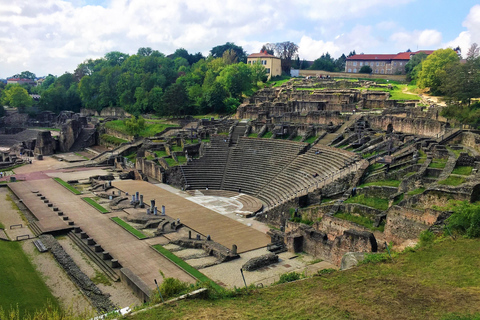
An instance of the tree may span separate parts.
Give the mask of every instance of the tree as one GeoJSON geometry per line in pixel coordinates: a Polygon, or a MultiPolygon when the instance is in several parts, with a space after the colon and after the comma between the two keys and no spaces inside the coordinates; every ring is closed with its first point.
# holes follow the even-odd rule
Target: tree
{"type": "Polygon", "coordinates": [[[159,109],[161,115],[169,116],[180,115],[185,115],[189,112],[190,100],[187,91],[184,85],[180,82],[171,85],[166,89],[162,97],[162,101],[161,105],[159,109]]]}
{"type": "Polygon", "coordinates": [[[407,77],[407,81],[417,80],[418,73],[421,68],[421,64],[428,56],[427,54],[423,52],[419,52],[418,54],[413,55],[410,60],[409,60],[405,66],[405,70],[407,77]]]}
{"type": "Polygon", "coordinates": [[[350,57],[356,55],[356,54],[355,50],[354,50],[350,52],[347,57],[350,57]]]}
{"type": "Polygon", "coordinates": [[[345,54],[342,54],[339,58],[335,60],[335,66],[337,71],[342,72],[345,70],[346,61],[347,57],[346,58],[345,54]]]}
{"type": "Polygon", "coordinates": [[[322,54],[322,56],[314,61],[312,65],[309,69],[314,70],[318,70],[329,71],[331,72],[336,71],[335,68],[335,64],[334,60],[330,55],[328,52],[326,54],[322,54]]]}
{"type": "Polygon", "coordinates": [[[22,79],[27,79],[34,80],[36,79],[36,75],[33,73],[29,71],[24,71],[22,72],[17,76],[22,79]]]}
{"type": "Polygon", "coordinates": [[[145,129],[145,121],[143,117],[139,116],[138,117],[132,116],[133,117],[124,120],[124,123],[126,127],[128,133],[132,135],[137,136],[145,129]]]}
{"type": "Polygon", "coordinates": [[[236,52],[231,49],[227,49],[223,54],[222,58],[224,61],[226,66],[227,65],[234,64],[234,63],[238,63],[238,58],[236,52]]]}
{"type": "Polygon", "coordinates": [[[366,74],[371,74],[373,70],[372,69],[370,66],[366,65],[365,65],[360,68],[359,73],[366,74]]]}
{"type": "Polygon", "coordinates": [[[18,109],[18,110],[23,112],[27,107],[31,107],[33,104],[33,100],[29,95],[27,91],[23,87],[16,85],[17,86],[13,86],[5,91],[6,98],[4,102],[5,102],[5,104],[18,109]]]}
{"type": "Polygon", "coordinates": [[[238,59],[238,62],[242,62],[246,63],[247,59],[247,57],[246,53],[241,46],[238,46],[233,43],[229,42],[225,43],[227,44],[217,46],[211,49],[210,52],[213,58],[222,58],[225,51],[229,50],[233,50],[235,52],[238,59]]]}
{"type": "Polygon", "coordinates": [[[275,44],[271,43],[267,43],[263,45],[261,49],[261,52],[265,52],[271,55],[274,55],[275,53],[275,44]]]}
{"type": "Polygon", "coordinates": [[[447,65],[454,63],[459,61],[459,57],[455,51],[451,49],[440,49],[435,51],[431,54],[422,62],[420,70],[418,74],[418,79],[417,83],[420,88],[430,88],[430,91],[434,94],[443,94],[440,90],[441,80],[442,76],[444,76],[447,65]]]}
{"type": "Polygon", "coordinates": [[[206,107],[206,113],[213,112],[220,113],[224,113],[226,110],[224,101],[229,96],[228,92],[222,84],[218,82],[215,82],[212,87],[207,90],[204,95],[204,99],[206,107]]]}
{"type": "Polygon", "coordinates": [[[143,47],[139,48],[137,52],[137,56],[144,56],[142,57],[150,56],[152,54],[153,50],[149,47],[143,47]]]}
{"type": "Polygon", "coordinates": [[[220,73],[221,74],[217,77],[217,81],[223,84],[226,89],[229,93],[231,97],[238,99],[241,98],[242,93],[251,89],[252,87],[252,71],[245,63],[239,63],[226,66],[220,73]]]}
{"type": "Polygon", "coordinates": [[[284,42],[278,43],[275,44],[275,51],[277,56],[280,57],[281,61],[282,72],[289,74],[290,74],[292,60],[296,55],[299,47],[295,43],[288,41],[284,42]]]}

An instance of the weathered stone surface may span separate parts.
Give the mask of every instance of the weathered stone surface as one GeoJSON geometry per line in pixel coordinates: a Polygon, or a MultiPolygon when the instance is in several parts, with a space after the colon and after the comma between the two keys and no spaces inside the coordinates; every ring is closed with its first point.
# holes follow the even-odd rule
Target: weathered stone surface
{"type": "Polygon", "coordinates": [[[242,267],[243,270],[249,271],[253,271],[272,264],[278,262],[278,256],[272,253],[270,253],[257,257],[253,258],[246,262],[242,267]]]}
{"type": "Polygon", "coordinates": [[[365,257],[365,253],[363,252],[348,252],[342,257],[340,269],[343,270],[347,270],[356,266],[360,263],[359,262],[363,261],[365,257]]]}
{"type": "Polygon", "coordinates": [[[38,155],[50,155],[54,154],[56,147],[56,140],[51,136],[51,132],[49,131],[41,131],[39,132],[38,132],[34,153],[38,155]]]}

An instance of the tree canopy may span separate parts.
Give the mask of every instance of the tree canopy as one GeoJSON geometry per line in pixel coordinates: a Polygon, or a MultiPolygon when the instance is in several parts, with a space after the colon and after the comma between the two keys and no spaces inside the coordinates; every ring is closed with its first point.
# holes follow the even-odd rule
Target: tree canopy
{"type": "Polygon", "coordinates": [[[420,88],[430,88],[430,91],[435,94],[443,94],[440,87],[441,83],[441,79],[445,74],[447,66],[459,61],[459,57],[455,51],[451,49],[440,49],[435,51],[431,54],[421,63],[421,67],[418,73],[417,79],[417,83],[420,88]]]}

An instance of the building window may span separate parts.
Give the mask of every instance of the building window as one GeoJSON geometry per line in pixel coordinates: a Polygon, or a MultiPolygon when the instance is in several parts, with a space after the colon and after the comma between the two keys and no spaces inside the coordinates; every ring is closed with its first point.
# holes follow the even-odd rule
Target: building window
{"type": "Polygon", "coordinates": [[[351,69],[349,67],[348,72],[351,73],[351,69]]]}
{"type": "Polygon", "coordinates": [[[357,71],[356,67],[355,69],[354,67],[353,72],[356,73],[357,71]]]}
{"type": "Polygon", "coordinates": [[[270,74],[270,68],[267,68],[265,69],[267,74],[270,74]]]}
{"type": "Polygon", "coordinates": [[[360,66],[363,66],[363,62],[360,62],[360,66]]]}
{"type": "Polygon", "coordinates": [[[266,65],[267,63],[267,61],[265,60],[261,60],[262,65],[266,65]]]}
{"type": "Polygon", "coordinates": [[[384,69],[381,69],[381,73],[384,74],[384,69]]]}
{"type": "Polygon", "coordinates": [[[356,66],[357,64],[357,62],[355,60],[353,63],[353,66],[356,66]]]}
{"type": "Polygon", "coordinates": [[[385,66],[385,62],[381,62],[381,66],[385,66]]]}
{"type": "Polygon", "coordinates": [[[370,64],[367,62],[365,62],[365,65],[368,66],[370,64]]]}
{"type": "Polygon", "coordinates": [[[394,64],[395,67],[397,64],[396,60],[393,64],[394,64]]]}
{"type": "Polygon", "coordinates": [[[379,66],[379,62],[376,62],[376,66],[379,66]]]}
{"type": "Polygon", "coordinates": [[[400,66],[404,65],[403,64],[403,62],[400,62],[400,66]]]}
{"type": "Polygon", "coordinates": [[[378,69],[375,69],[375,73],[378,73],[378,69]]]}

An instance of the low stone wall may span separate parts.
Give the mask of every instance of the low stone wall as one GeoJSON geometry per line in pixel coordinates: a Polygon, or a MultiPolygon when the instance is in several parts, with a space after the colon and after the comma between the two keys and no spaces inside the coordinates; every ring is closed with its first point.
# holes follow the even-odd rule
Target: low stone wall
{"type": "Polygon", "coordinates": [[[375,117],[371,116],[368,118],[371,128],[378,130],[382,130],[386,131],[388,126],[391,124],[395,132],[400,132],[409,134],[413,134],[430,137],[436,137],[440,134],[444,132],[446,127],[445,123],[438,121],[425,118],[403,118],[391,116],[385,116],[375,117]]]}
{"type": "Polygon", "coordinates": [[[129,141],[133,141],[134,140],[134,136],[122,133],[115,130],[109,128],[105,128],[105,130],[106,134],[117,137],[118,138],[129,141]]]}
{"type": "Polygon", "coordinates": [[[480,135],[475,133],[469,132],[462,132],[461,137],[461,144],[462,144],[475,150],[478,152],[480,152],[480,135]]]}
{"type": "Polygon", "coordinates": [[[64,250],[54,237],[50,235],[43,235],[39,237],[45,245],[49,248],[57,262],[59,263],[71,279],[90,301],[95,308],[102,313],[110,311],[115,309],[115,305],[110,300],[108,296],[103,294],[101,290],[91,281],[89,277],[85,275],[69,255],[64,250]]]}
{"type": "Polygon", "coordinates": [[[125,282],[133,291],[133,292],[139,299],[145,303],[150,300],[151,292],[150,288],[135,274],[131,270],[127,268],[122,268],[120,271],[120,276],[121,280],[125,282]]]}
{"type": "Polygon", "coordinates": [[[342,203],[339,207],[339,211],[348,213],[352,214],[356,214],[362,216],[367,217],[373,220],[375,220],[377,216],[382,214],[384,212],[383,211],[359,204],[355,203],[342,203]]]}
{"type": "Polygon", "coordinates": [[[268,266],[274,263],[277,263],[279,259],[278,256],[272,253],[270,253],[257,257],[255,257],[247,261],[242,267],[243,270],[250,271],[254,271],[261,268],[268,266]]]}

